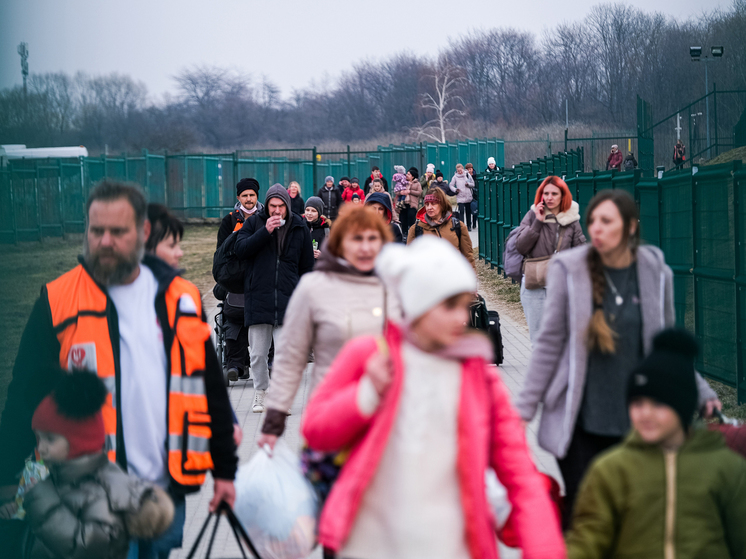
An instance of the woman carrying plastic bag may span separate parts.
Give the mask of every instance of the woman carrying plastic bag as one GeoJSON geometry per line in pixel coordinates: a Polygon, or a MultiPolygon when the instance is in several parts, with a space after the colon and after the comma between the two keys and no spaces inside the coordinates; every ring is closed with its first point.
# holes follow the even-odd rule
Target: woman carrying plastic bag
{"type": "Polygon", "coordinates": [[[236,496],[234,511],[262,559],[303,559],[311,553],[316,543],[317,498],[313,489],[301,471],[298,458],[284,440],[279,440],[273,451],[266,447],[257,452],[248,463],[240,467],[235,480],[236,496]]]}

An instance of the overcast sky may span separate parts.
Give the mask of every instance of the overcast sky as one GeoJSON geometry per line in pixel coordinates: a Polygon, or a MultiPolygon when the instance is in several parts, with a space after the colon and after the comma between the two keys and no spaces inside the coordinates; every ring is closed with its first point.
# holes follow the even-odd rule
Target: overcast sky
{"type": "MultiPolygon", "coordinates": [[[[152,97],[157,98],[166,92],[174,92],[173,76],[186,67],[198,65],[219,65],[251,74],[256,80],[264,75],[281,87],[283,97],[313,81],[330,84],[357,60],[380,59],[404,49],[420,55],[433,55],[470,29],[508,26],[540,33],[562,21],[582,20],[594,3],[583,0],[545,1],[525,0],[494,2],[483,0],[380,0],[364,2],[353,0],[132,0],[121,2],[106,0],[0,0],[0,89],[22,83],[17,45],[22,41],[28,42],[31,73],[84,71],[92,74],[123,73],[145,83],[152,97]]],[[[730,0],[627,0],[627,4],[681,18],[701,15],[703,8],[730,7],[730,0]]]]}

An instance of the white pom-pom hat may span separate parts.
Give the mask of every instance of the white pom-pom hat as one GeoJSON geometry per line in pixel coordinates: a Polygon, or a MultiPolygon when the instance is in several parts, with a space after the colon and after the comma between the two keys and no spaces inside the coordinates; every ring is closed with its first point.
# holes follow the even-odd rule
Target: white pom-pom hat
{"type": "Polygon", "coordinates": [[[431,235],[423,235],[407,246],[390,243],[383,248],[376,261],[376,273],[398,296],[404,312],[405,322],[411,323],[439,304],[452,296],[467,292],[475,292],[477,288],[477,280],[474,270],[464,256],[447,241],[431,235]]]}

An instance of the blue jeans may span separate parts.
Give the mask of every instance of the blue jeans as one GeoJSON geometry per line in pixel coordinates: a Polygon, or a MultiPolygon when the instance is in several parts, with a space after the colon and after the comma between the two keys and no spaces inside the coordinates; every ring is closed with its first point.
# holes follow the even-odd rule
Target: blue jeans
{"type": "Polygon", "coordinates": [[[176,549],[182,546],[186,512],[186,504],[184,496],[172,496],[175,508],[173,522],[167,530],[158,538],[151,540],[135,540],[131,541],[127,559],[168,559],[172,549],[176,549]]]}

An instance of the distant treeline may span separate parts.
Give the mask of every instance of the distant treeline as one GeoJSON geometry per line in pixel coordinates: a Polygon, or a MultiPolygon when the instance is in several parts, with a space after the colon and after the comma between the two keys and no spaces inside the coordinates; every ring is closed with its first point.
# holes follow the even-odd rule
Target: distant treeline
{"type": "Polygon", "coordinates": [[[719,89],[746,89],[746,0],[735,0],[730,8],[685,21],[619,4],[597,4],[583,21],[559,24],[541,36],[508,28],[477,31],[453,40],[437,57],[430,58],[401,53],[383,61],[360,62],[344,73],[333,87],[300,87],[287,98],[282,98],[276,85],[217,67],[187,68],[175,77],[177,95],[154,104],[144,85],[125,75],[88,76],[57,73],[30,75],[27,97],[20,86],[0,91],[0,143],[24,143],[30,146],[84,145],[95,153],[107,146],[111,151],[221,149],[267,145],[307,145],[327,141],[358,142],[378,137],[400,135],[403,140],[419,140],[425,126],[438,126],[436,110],[426,97],[442,101],[449,139],[517,127],[536,127],[564,122],[566,98],[571,120],[634,130],[637,94],[652,102],[656,115],[662,117],[704,94],[704,68],[690,59],[689,46],[701,45],[707,55],[712,45],[724,45],[726,55],[709,67],[710,83],[716,82],[719,89]],[[449,76],[447,90],[442,89],[444,71],[449,76]],[[442,86],[440,99],[435,84],[442,86]]]}

